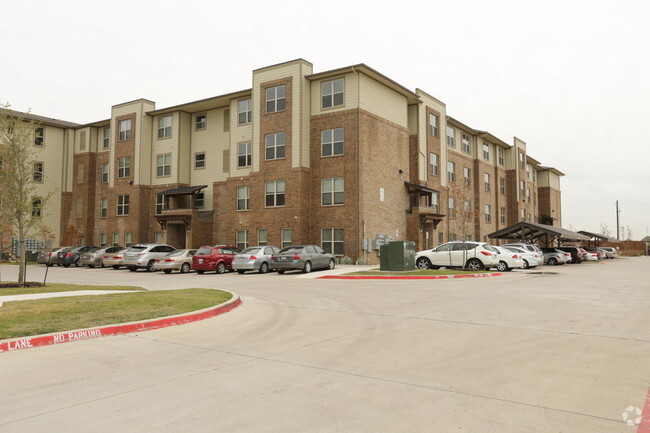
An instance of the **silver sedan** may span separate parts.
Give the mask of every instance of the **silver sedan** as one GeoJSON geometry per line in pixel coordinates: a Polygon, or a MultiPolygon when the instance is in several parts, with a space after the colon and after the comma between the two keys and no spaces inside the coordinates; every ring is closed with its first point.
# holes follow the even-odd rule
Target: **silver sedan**
{"type": "Polygon", "coordinates": [[[287,270],[301,270],[306,273],[310,272],[314,269],[334,269],[335,265],[335,259],[333,255],[325,252],[319,247],[315,245],[294,245],[282,249],[278,254],[274,254],[270,266],[280,274],[282,274],[287,270]]]}
{"type": "Polygon", "coordinates": [[[153,266],[153,270],[162,270],[163,272],[168,274],[175,270],[184,273],[188,273],[191,269],[192,258],[197,250],[195,249],[179,249],[173,251],[167,255],[155,259],[153,266]]]}
{"type": "Polygon", "coordinates": [[[270,264],[272,259],[272,254],[277,254],[280,250],[280,248],[275,246],[253,246],[247,248],[240,253],[235,255],[232,264],[232,268],[241,274],[249,270],[257,271],[261,273],[265,273],[271,270],[270,264]]]}

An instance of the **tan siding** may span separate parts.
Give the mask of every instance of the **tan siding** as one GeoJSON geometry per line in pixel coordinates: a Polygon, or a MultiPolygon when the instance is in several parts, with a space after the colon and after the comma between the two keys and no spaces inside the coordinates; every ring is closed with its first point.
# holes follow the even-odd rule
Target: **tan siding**
{"type": "Polygon", "coordinates": [[[385,86],[365,75],[359,74],[360,96],[360,108],[377,115],[400,126],[408,127],[407,114],[407,101],[406,97],[385,86]]]}
{"type": "Polygon", "coordinates": [[[162,185],[175,183],[179,183],[178,176],[179,173],[178,168],[180,162],[178,156],[179,152],[180,126],[180,113],[176,112],[163,116],[156,116],[152,118],[153,123],[152,132],[153,137],[151,161],[150,166],[151,174],[151,185],[162,185]],[[171,176],[161,177],[157,177],[157,156],[167,154],[172,154],[171,167],[171,176]],[[172,136],[168,138],[158,139],[158,119],[169,115],[172,115],[172,136]]]}
{"type": "Polygon", "coordinates": [[[338,76],[331,77],[321,80],[311,82],[310,89],[311,89],[310,102],[311,115],[317,115],[325,113],[348,110],[359,106],[358,99],[359,95],[358,74],[353,73],[349,73],[338,76]],[[344,78],[344,105],[331,108],[322,109],[321,104],[321,87],[323,82],[330,81],[339,78],[344,78]]]}
{"type": "Polygon", "coordinates": [[[177,168],[179,183],[188,184],[190,183],[190,168],[193,162],[192,148],[191,135],[191,131],[193,127],[193,117],[190,113],[181,112],[179,115],[179,142],[177,162],[172,162],[177,168]]]}

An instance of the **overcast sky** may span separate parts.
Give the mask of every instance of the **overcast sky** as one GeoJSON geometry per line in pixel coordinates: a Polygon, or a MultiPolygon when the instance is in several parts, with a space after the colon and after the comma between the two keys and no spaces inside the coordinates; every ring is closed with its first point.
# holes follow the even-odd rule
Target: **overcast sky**
{"type": "Polygon", "coordinates": [[[363,62],[410,89],[421,88],[446,103],[447,113],[474,128],[488,131],[512,145],[514,135],[527,142],[530,156],[567,174],[562,179],[563,227],[599,232],[602,222],[616,235],[615,201],[620,201],[620,224],[631,229],[635,240],[645,236],[650,222],[650,0],[556,0],[536,1],[520,0],[334,1],[312,3],[304,1],[140,1],[59,1],[1,0],[0,35],[4,50],[0,64],[0,102],[10,103],[14,109],[82,124],[110,117],[110,106],[139,98],[153,99],[160,108],[252,87],[251,70],[301,57],[313,63],[315,73],[363,62]]]}

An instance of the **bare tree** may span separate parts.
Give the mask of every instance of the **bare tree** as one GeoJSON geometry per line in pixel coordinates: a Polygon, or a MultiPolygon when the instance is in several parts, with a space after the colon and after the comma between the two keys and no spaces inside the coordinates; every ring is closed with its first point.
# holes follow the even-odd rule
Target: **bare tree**
{"type": "Polygon", "coordinates": [[[632,240],[633,236],[633,232],[629,225],[627,227],[626,225],[627,239],[628,240],[632,240]]]}
{"type": "Polygon", "coordinates": [[[601,223],[600,226],[600,230],[602,235],[609,237],[611,236],[611,232],[606,223],[601,223]]]}
{"type": "MultiPolygon", "coordinates": [[[[458,230],[462,241],[471,240],[475,235],[475,226],[481,216],[481,213],[479,208],[480,196],[478,193],[474,192],[471,186],[463,185],[456,183],[450,183],[448,190],[449,198],[454,201],[455,212],[454,218],[449,220],[447,229],[451,229],[451,226],[458,230]]],[[[464,251],[464,256],[463,261],[467,263],[467,251],[464,251]]]]}
{"type": "Polygon", "coordinates": [[[0,158],[2,162],[2,168],[0,172],[0,195],[4,211],[3,217],[7,218],[19,242],[20,264],[18,282],[22,284],[25,280],[26,253],[25,246],[25,240],[31,235],[42,234],[48,232],[43,222],[43,215],[45,206],[52,193],[44,195],[38,191],[35,176],[42,176],[42,172],[36,174],[34,165],[35,153],[35,130],[39,126],[37,122],[26,118],[20,113],[11,110],[9,105],[0,104],[0,158]]]}

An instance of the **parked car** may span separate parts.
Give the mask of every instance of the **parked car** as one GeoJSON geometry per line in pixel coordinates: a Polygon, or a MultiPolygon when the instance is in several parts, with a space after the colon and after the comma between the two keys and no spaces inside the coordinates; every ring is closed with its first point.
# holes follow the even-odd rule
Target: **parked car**
{"type": "Polygon", "coordinates": [[[253,246],[245,249],[238,254],[235,255],[232,264],[232,268],[241,274],[245,273],[248,270],[254,270],[260,273],[265,273],[271,270],[270,266],[273,254],[278,254],[281,248],[274,246],[253,246]]]}
{"type": "Polygon", "coordinates": [[[493,250],[491,245],[484,242],[474,242],[452,241],[440,245],[435,248],[417,252],[415,258],[417,268],[422,269],[437,269],[441,267],[451,268],[449,267],[466,268],[472,270],[490,269],[498,265],[497,253],[493,250]]]}
{"type": "Polygon", "coordinates": [[[567,257],[563,251],[560,251],[553,247],[546,247],[542,248],[544,259],[544,263],[553,266],[558,265],[562,265],[570,261],[570,253],[567,257]]]}
{"type": "Polygon", "coordinates": [[[301,270],[305,273],[308,273],[315,269],[335,269],[335,259],[333,255],[325,252],[319,247],[315,245],[291,245],[280,250],[277,254],[273,254],[270,266],[280,274],[282,274],[287,270],[301,270]]]}
{"type": "Polygon", "coordinates": [[[618,253],[616,249],[612,247],[599,247],[605,252],[607,260],[608,259],[613,259],[618,257],[618,253]]]}
{"type": "Polygon", "coordinates": [[[216,246],[203,246],[197,250],[192,259],[192,269],[197,271],[198,274],[202,274],[207,271],[214,271],[219,274],[223,274],[227,270],[232,271],[232,263],[234,256],[240,252],[239,248],[232,246],[218,245],[216,246]]]}
{"type": "Polygon", "coordinates": [[[584,259],[583,260],[583,255],[579,248],[575,247],[565,246],[561,246],[556,249],[558,249],[562,251],[571,255],[571,258],[570,263],[581,263],[584,259]]]}
{"type": "Polygon", "coordinates": [[[494,246],[492,247],[497,253],[497,258],[499,261],[496,267],[500,272],[510,271],[514,268],[523,269],[524,267],[524,261],[522,255],[516,252],[511,251],[504,247],[494,246]]]}
{"type": "Polygon", "coordinates": [[[57,253],[57,263],[65,267],[70,267],[68,266],[73,265],[76,267],[83,266],[80,262],[80,255],[86,252],[96,248],[95,246],[81,246],[79,247],[74,247],[66,248],[58,252],[57,253]]]}
{"type": "Polygon", "coordinates": [[[175,250],[175,248],[166,244],[150,243],[148,244],[138,244],[125,251],[123,257],[123,265],[127,267],[131,271],[136,271],[139,269],[144,269],[148,272],[153,271],[153,266],[155,262],[155,259],[163,256],[175,250]]]}
{"type": "Polygon", "coordinates": [[[523,269],[535,268],[543,264],[543,254],[535,252],[530,251],[530,250],[512,246],[506,246],[502,247],[510,251],[521,255],[524,264],[523,269]]]}
{"type": "Polygon", "coordinates": [[[542,250],[537,244],[531,243],[525,243],[519,242],[521,243],[510,243],[503,246],[508,247],[516,247],[521,248],[527,250],[531,252],[535,252],[539,253],[540,257],[542,256],[542,250]]]}
{"type": "Polygon", "coordinates": [[[588,251],[582,248],[580,248],[583,253],[584,259],[584,260],[589,261],[598,261],[598,252],[588,251]]]}
{"type": "Polygon", "coordinates": [[[585,246],[587,247],[583,247],[588,253],[592,253],[596,255],[596,260],[600,260],[602,259],[606,256],[604,252],[597,247],[589,246],[585,246]]]}
{"type": "Polygon", "coordinates": [[[191,271],[192,256],[196,253],[197,249],[177,249],[162,257],[155,259],[153,270],[162,270],[163,272],[168,274],[175,270],[185,274],[191,271]]]}
{"type": "Polygon", "coordinates": [[[92,249],[81,254],[79,262],[81,265],[85,265],[90,268],[94,268],[95,266],[104,267],[108,266],[103,263],[104,255],[113,253],[123,248],[119,246],[111,246],[109,247],[104,247],[92,249]]]}
{"type": "Polygon", "coordinates": [[[113,252],[109,254],[104,254],[103,256],[102,263],[104,267],[111,267],[114,269],[119,269],[123,264],[123,255],[127,248],[123,247],[119,247],[120,249],[113,252]]]}
{"type": "Polygon", "coordinates": [[[39,251],[37,258],[37,263],[41,264],[45,264],[47,266],[51,266],[56,263],[56,256],[59,251],[66,247],[60,247],[58,248],[47,249],[39,251]]]}

